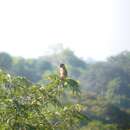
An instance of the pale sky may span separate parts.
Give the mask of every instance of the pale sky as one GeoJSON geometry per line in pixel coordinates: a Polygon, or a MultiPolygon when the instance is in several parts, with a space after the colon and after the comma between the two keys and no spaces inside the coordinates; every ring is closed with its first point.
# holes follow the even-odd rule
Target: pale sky
{"type": "Polygon", "coordinates": [[[22,56],[28,58],[33,57],[37,57],[43,55],[48,54],[48,47],[53,46],[56,44],[61,43],[66,47],[70,47],[80,57],[86,58],[90,57],[97,60],[103,60],[110,55],[114,55],[124,50],[130,50],[130,0],[1,0],[0,3],[0,52],[4,51],[9,53],[14,56],[22,56]]]}

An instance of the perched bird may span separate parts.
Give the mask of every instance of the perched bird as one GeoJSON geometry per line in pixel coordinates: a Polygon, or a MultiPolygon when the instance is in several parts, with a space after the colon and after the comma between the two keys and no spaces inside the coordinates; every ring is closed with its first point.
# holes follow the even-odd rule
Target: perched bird
{"type": "Polygon", "coordinates": [[[68,73],[66,68],[64,64],[60,64],[59,73],[59,77],[60,75],[61,80],[63,80],[67,77],[68,73]]]}

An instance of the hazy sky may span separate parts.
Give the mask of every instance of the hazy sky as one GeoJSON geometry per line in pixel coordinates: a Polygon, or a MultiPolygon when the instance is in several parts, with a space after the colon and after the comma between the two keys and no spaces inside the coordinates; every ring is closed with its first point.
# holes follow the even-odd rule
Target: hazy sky
{"type": "Polygon", "coordinates": [[[15,56],[34,57],[40,56],[48,53],[48,46],[54,46],[54,44],[61,43],[66,47],[70,47],[78,55],[85,58],[90,57],[98,60],[102,60],[111,55],[116,54],[124,50],[130,50],[130,0],[1,0],[0,3],[0,51],[5,51],[15,56]]]}

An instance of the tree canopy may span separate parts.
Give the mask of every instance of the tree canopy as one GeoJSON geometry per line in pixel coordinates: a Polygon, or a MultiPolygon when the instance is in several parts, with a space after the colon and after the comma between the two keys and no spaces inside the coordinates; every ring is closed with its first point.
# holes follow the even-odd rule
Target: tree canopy
{"type": "MultiPolygon", "coordinates": [[[[130,130],[130,51],[125,51],[117,55],[109,57],[106,61],[99,61],[89,62],[85,61],[81,58],[77,57],[74,52],[69,49],[66,49],[50,55],[40,57],[36,59],[26,59],[19,57],[13,57],[6,53],[0,53],[0,68],[7,72],[11,74],[11,82],[17,81],[16,86],[20,86],[20,84],[24,84],[22,86],[17,88],[15,92],[15,87],[11,88],[12,95],[19,94],[17,93],[23,94],[28,92],[34,96],[37,103],[41,103],[42,104],[41,100],[37,102],[37,96],[39,97],[42,92],[38,89],[44,86],[46,91],[52,91],[51,87],[55,84],[61,83],[57,75],[50,76],[50,77],[47,81],[46,76],[57,72],[60,63],[66,63],[69,77],[65,82],[64,87],[64,94],[61,86],[60,91],[57,87],[55,94],[60,95],[53,98],[57,100],[60,97],[62,105],[66,105],[66,103],[70,103],[67,107],[71,106],[70,104],[76,104],[77,100],[75,96],[71,96],[73,93],[73,89],[79,91],[79,87],[74,86],[70,83],[80,83],[80,88],[81,92],[80,97],[77,101],[84,105],[82,113],[84,117],[85,116],[89,117],[89,121],[80,121],[80,127],[87,130],[93,129],[113,130],[111,129],[118,130],[130,130]],[[32,91],[37,91],[38,95],[33,94],[32,91]],[[72,93],[69,90],[71,87],[72,93]],[[37,88],[33,90],[32,88],[37,88]],[[22,77],[22,79],[19,78],[22,77]]],[[[6,73],[4,81],[6,81],[6,88],[3,88],[3,83],[2,85],[3,80],[1,80],[1,86],[0,91],[1,95],[5,95],[2,102],[6,99],[8,95],[11,102],[4,102],[8,103],[10,107],[12,102],[10,90],[10,86],[15,86],[15,85],[9,83],[9,81],[7,82],[8,77],[6,73]]],[[[51,104],[51,110],[57,110],[58,113],[62,108],[57,105],[51,104]]],[[[18,95],[18,100],[21,104],[21,100],[18,95]]],[[[50,95],[48,99],[50,102],[50,95]]],[[[34,100],[30,99],[31,101],[29,103],[34,100]]],[[[2,75],[0,77],[3,77],[3,73],[2,75]]]]}

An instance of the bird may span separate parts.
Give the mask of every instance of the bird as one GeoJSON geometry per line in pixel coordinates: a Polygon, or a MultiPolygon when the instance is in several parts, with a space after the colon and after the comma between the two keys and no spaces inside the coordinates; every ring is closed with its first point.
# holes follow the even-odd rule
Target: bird
{"type": "Polygon", "coordinates": [[[60,79],[63,80],[68,76],[68,74],[67,70],[65,66],[66,65],[62,63],[61,65],[60,63],[59,73],[60,79]]]}

